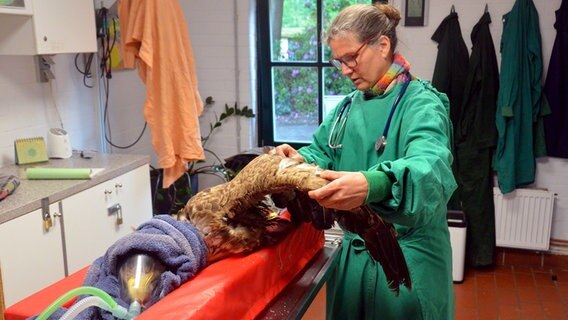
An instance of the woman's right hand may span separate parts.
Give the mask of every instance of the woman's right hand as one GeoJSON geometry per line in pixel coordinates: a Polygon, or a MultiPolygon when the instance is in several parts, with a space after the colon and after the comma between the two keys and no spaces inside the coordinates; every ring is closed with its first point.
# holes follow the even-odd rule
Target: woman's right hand
{"type": "Polygon", "coordinates": [[[291,146],[287,144],[283,144],[276,147],[268,152],[271,154],[276,154],[284,157],[291,158],[298,161],[304,161],[304,158],[291,146]]]}

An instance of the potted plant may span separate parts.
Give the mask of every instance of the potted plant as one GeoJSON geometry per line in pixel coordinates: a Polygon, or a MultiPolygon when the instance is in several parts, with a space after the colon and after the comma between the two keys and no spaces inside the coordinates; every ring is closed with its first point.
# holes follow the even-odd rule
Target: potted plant
{"type": "MultiPolygon", "coordinates": [[[[169,188],[162,188],[162,169],[151,168],[152,198],[153,214],[172,214],[184,207],[189,198],[197,192],[198,188],[198,176],[201,174],[209,174],[218,176],[224,181],[230,181],[236,173],[232,170],[225,167],[224,162],[216,153],[207,147],[207,143],[216,130],[223,125],[224,122],[231,118],[236,117],[253,118],[256,116],[248,106],[240,107],[236,102],[232,108],[225,104],[225,109],[218,117],[215,112],[215,118],[213,122],[209,123],[208,133],[201,137],[201,143],[206,156],[211,155],[214,159],[213,164],[206,164],[206,160],[196,160],[189,163],[187,172],[172,184],[169,188]]],[[[209,108],[213,106],[215,102],[211,96],[205,98],[204,109],[209,108]]]]}

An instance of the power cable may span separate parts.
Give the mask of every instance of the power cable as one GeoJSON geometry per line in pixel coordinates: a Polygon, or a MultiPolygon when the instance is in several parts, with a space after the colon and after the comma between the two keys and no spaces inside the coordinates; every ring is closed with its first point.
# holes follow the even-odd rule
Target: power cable
{"type": "Polygon", "coordinates": [[[100,75],[104,91],[104,107],[103,116],[104,138],[106,142],[114,148],[123,149],[127,149],[137,144],[141,139],[147,127],[147,122],[145,122],[142,130],[134,142],[124,146],[118,145],[111,141],[112,132],[111,127],[109,113],[110,80],[112,77],[112,66],[111,53],[116,44],[117,38],[117,18],[110,18],[110,24],[109,22],[108,9],[103,7],[97,11],[96,19],[97,25],[97,36],[100,40],[100,63],[99,61],[100,75]]]}

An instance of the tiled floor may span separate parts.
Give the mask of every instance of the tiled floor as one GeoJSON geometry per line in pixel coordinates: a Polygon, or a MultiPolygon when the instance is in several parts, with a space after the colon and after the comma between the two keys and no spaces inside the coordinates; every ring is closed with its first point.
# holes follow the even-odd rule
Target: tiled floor
{"type": "Polygon", "coordinates": [[[456,309],[456,320],[526,320],[568,320],[568,266],[553,268],[523,267],[507,265],[494,267],[489,269],[476,269],[466,270],[463,283],[455,283],[456,309]]]}

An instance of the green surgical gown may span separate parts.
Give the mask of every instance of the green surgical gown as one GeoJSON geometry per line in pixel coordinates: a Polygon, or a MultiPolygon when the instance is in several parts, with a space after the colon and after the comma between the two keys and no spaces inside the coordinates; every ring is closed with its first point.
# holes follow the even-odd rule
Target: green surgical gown
{"type": "Polygon", "coordinates": [[[329,280],[327,302],[327,318],[332,319],[453,319],[454,309],[451,248],[446,216],[446,204],[456,187],[451,168],[452,157],[450,149],[451,125],[449,118],[449,103],[445,94],[440,93],[425,81],[415,80],[410,83],[393,116],[387,138],[387,145],[381,153],[375,151],[375,141],[382,134],[392,105],[402,86],[398,84],[382,95],[367,100],[359,90],[351,94],[352,102],[342,139],[343,148],[334,150],[328,147],[328,138],[334,122],[341,109],[341,103],[326,118],[314,135],[312,144],[299,149],[300,154],[309,162],[314,162],[322,168],[344,171],[367,171],[378,170],[384,172],[392,184],[392,195],[382,201],[369,204],[373,211],[394,224],[398,234],[398,240],[408,265],[412,282],[412,290],[402,287],[398,297],[388,289],[384,273],[380,265],[372,260],[360,237],[346,232],[342,247],[339,265],[329,280]]]}

